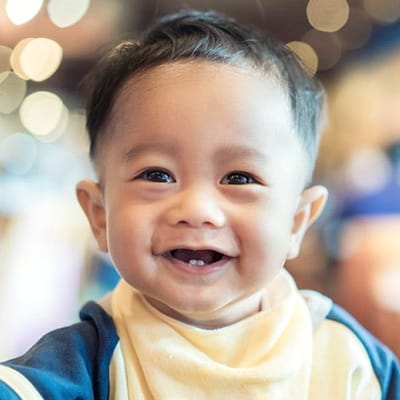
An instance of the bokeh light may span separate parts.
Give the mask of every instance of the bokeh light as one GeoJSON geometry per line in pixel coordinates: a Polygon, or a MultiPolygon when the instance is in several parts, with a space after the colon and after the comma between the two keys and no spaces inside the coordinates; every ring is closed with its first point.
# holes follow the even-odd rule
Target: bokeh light
{"type": "Polygon", "coordinates": [[[24,39],[17,43],[12,52],[10,58],[10,63],[13,70],[15,74],[16,74],[21,78],[27,80],[30,78],[24,73],[20,64],[21,54],[26,46],[28,45],[30,41],[35,40],[32,38],[24,38],[24,39]]]}
{"type": "Polygon", "coordinates": [[[43,0],[7,0],[6,5],[6,12],[8,17],[13,23],[17,25],[21,25],[29,21],[35,17],[40,10],[43,4],[43,0]]]}
{"type": "Polygon", "coordinates": [[[307,6],[306,11],[308,20],[311,26],[318,30],[325,32],[335,32],[344,26],[348,20],[349,16],[349,6],[346,0],[310,0],[307,6]]]}
{"type": "Polygon", "coordinates": [[[20,63],[22,70],[28,77],[34,81],[42,81],[50,77],[57,69],[60,65],[63,53],[62,48],[58,43],[53,40],[45,38],[37,38],[27,43],[21,53],[20,59],[20,63]]]}
{"type": "Polygon", "coordinates": [[[10,63],[10,59],[12,51],[12,49],[8,47],[0,45],[0,73],[8,71],[10,71],[11,66],[10,63]]]}
{"type": "Polygon", "coordinates": [[[383,188],[387,183],[390,176],[390,164],[384,153],[380,150],[372,148],[366,148],[355,153],[349,161],[346,167],[346,179],[349,186],[360,193],[376,192],[383,188]]]}
{"type": "Polygon", "coordinates": [[[315,74],[318,68],[318,56],[314,49],[308,44],[304,42],[298,41],[292,41],[286,44],[301,60],[304,64],[311,75],[315,74]]]}
{"type": "Polygon", "coordinates": [[[0,112],[7,114],[11,113],[18,108],[22,101],[26,93],[27,86],[25,81],[19,77],[14,73],[9,71],[0,73],[0,112]]]}
{"type": "Polygon", "coordinates": [[[62,60],[63,52],[62,48],[56,41],[46,38],[26,38],[17,44],[11,56],[11,64],[15,73],[24,79],[30,79],[34,81],[42,81],[50,77],[58,68],[62,60]]]}
{"type": "Polygon", "coordinates": [[[372,24],[370,19],[364,10],[360,9],[362,8],[350,7],[350,13],[348,23],[342,28],[337,32],[337,34],[341,42],[341,47],[347,50],[352,50],[360,48],[367,42],[370,37],[372,29],[372,24]]]}
{"type": "Polygon", "coordinates": [[[396,21],[400,16],[400,2],[397,0],[363,0],[364,9],[372,18],[379,22],[386,23],[391,23],[396,21]]]}
{"type": "Polygon", "coordinates": [[[26,97],[21,106],[19,112],[21,121],[24,127],[30,132],[36,135],[47,135],[55,131],[63,117],[64,107],[65,107],[62,101],[56,94],[46,91],[38,91],[26,97]]]}
{"type": "Polygon", "coordinates": [[[317,54],[318,58],[318,70],[327,70],[333,67],[340,60],[341,56],[341,45],[339,40],[335,33],[322,32],[313,29],[305,33],[301,40],[309,44],[313,48],[317,54]]]}
{"type": "Polygon", "coordinates": [[[9,135],[0,141],[0,164],[4,169],[13,174],[19,175],[23,175],[29,172],[33,166],[37,158],[38,151],[37,148],[37,143],[33,137],[26,133],[16,133],[9,135]]]}
{"type": "Polygon", "coordinates": [[[49,0],[47,7],[48,14],[51,21],[57,26],[63,28],[70,26],[78,22],[85,14],[89,8],[90,4],[90,0],[49,0]]]}
{"type": "Polygon", "coordinates": [[[54,129],[52,131],[45,135],[37,135],[36,138],[39,141],[45,143],[52,143],[56,141],[62,137],[66,133],[68,126],[70,117],[70,113],[67,107],[63,104],[62,107],[61,114],[58,122],[54,129]]]}

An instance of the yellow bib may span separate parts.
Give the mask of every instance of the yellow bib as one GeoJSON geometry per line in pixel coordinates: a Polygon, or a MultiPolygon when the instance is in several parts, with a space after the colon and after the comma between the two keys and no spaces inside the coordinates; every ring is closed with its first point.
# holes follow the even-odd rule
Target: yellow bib
{"type": "Polygon", "coordinates": [[[121,341],[121,349],[123,357],[123,367],[119,373],[124,373],[126,380],[126,393],[116,397],[121,399],[200,400],[225,399],[255,399],[284,400],[293,399],[300,400],[308,398],[312,355],[312,331],[311,320],[307,306],[287,273],[283,272],[271,284],[266,293],[263,310],[256,314],[232,325],[217,329],[207,330],[190,326],[168,317],[154,309],[141,294],[122,281],[114,292],[112,300],[112,313],[121,341]]]}

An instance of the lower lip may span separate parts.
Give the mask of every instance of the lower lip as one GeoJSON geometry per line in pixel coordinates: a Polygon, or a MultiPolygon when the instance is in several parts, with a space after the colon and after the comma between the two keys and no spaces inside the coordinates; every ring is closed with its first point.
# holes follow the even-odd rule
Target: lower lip
{"type": "Polygon", "coordinates": [[[223,269],[226,265],[231,259],[231,258],[225,256],[218,261],[213,263],[202,266],[193,266],[189,264],[174,258],[170,256],[163,256],[164,259],[167,260],[169,265],[178,270],[186,274],[199,276],[206,275],[214,273],[223,269]]]}

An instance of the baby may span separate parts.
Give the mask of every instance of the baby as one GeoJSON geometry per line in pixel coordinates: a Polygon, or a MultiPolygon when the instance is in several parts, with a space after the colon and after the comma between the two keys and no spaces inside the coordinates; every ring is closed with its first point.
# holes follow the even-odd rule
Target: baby
{"type": "Polygon", "coordinates": [[[286,46],[217,13],[188,11],[162,18],[137,40],[120,43],[100,60],[88,79],[92,86],[87,108],[87,126],[91,142],[90,154],[99,180],[79,182],[76,194],[101,250],[109,254],[122,279],[112,293],[100,301],[87,304],[81,311],[81,322],[48,334],[23,356],[0,365],[0,399],[101,400],[165,399],[170,400],[250,399],[299,400],[400,399],[399,363],[393,354],[327,298],[315,292],[300,292],[284,267],[286,260],[297,256],[305,233],[322,211],[328,194],[324,187],[310,185],[324,112],[324,91],[286,46]]]}

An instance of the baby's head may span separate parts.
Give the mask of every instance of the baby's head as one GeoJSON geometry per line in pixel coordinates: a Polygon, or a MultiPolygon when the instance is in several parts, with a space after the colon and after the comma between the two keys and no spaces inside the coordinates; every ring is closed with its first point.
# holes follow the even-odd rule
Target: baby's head
{"type": "Polygon", "coordinates": [[[126,82],[135,76],[139,76],[157,66],[178,62],[201,61],[233,66],[258,72],[276,81],[287,97],[290,107],[294,131],[305,151],[309,168],[308,174],[311,176],[317,153],[321,124],[324,114],[324,92],[318,81],[311,78],[309,73],[296,56],[282,43],[258,31],[252,30],[239,24],[234,20],[212,12],[206,13],[191,11],[165,17],[151,27],[138,39],[124,41],[113,48],[102,58],[90,75],[92,91],[87,106],[87,126],[91,143],[90,151],[93,160],[106,136],[113,134],[105,128],[113,116],[112,109],[126,82]]]}
{"type": "Polygon", "coordinates": [[[196,325],[208,327],[226,325],[258,311],[263,290],[278,273],[287,259],[297,256],[304,233],[321,211],[326,198],[326,189],[317,186],[303,190],[311,176],[316,156],[324,104],[323,92],[294,55],[283,44],[240,25],[231,19],[212,13],[188,12],[163,18],[139,39],[120,43],[100,61],[90,76],[93,88],[88,101],[87,124],[91,142],[91,155],[99,177],[99,183],[85,181],[78,184],[78,197],[101,249],[108,252],[122,277],[145,296],[152,305],[167,314],[196,325]]]}

